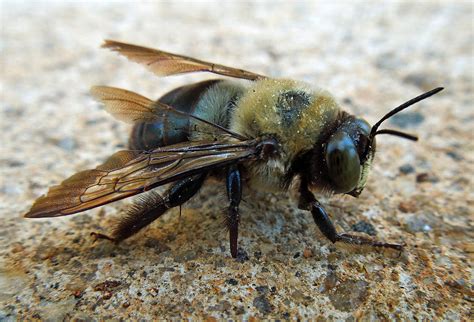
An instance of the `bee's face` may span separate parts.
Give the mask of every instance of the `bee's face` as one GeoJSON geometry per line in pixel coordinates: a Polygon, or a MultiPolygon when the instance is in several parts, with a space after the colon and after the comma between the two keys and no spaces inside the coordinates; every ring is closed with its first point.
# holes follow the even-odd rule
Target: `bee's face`
{"type": "Polygon", "coordinates": [[[329,139],[324,152],[325,161],[332,188],[335,193],[346,193],[357,197],[361,193],[365,186],[370,166],[374,155],[375,147],[375,140],[370,138],[371,126],[363,119],[351,117],[342,123],[329,139]]]}

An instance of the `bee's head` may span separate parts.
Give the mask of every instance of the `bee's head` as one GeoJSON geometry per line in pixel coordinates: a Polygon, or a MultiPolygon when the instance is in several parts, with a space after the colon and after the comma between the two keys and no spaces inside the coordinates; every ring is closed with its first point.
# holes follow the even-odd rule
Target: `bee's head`
{"type": "Polygon", "coordinates": [[[369,170],[374,156],[376,147],[375,136],[379,134],[389,134],[416,141],[418,137],[391,129],[378,130],[379,126],[387,119],[410,106],[420,101],[441,91],[444,88],[437,88],[433,90],[414,98],[394,109],[387,114],[371,127],[365,120],[351,116],[346,118],[334,131],[329,138],[323,152],[327,173],[331,188],[336,193],[344,193],[357,197],[365,187],[369,170]]]}
{"type": "Polygon", "coordinates": [[[374,155],[375,147],[375,139],[370,139],[371,126],[364,120],[359,118],[349,117],[342,123],[330,137],[325,147],[324,154],[325,162],[332,188],[335,193],[339,193],[360,194],[365,185],[368,171],[374,155]]]}

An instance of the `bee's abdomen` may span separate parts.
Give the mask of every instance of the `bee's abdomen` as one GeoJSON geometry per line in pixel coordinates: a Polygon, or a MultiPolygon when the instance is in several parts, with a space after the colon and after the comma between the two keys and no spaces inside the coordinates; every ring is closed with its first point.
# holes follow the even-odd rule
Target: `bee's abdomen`
{"type": "MultiPolygon", "coordinates": [[[[177,116],[168,116],[162,121],[151,123],[141,123],[135,124],[132,130],[129,142],[130,149],[139,150],[148,150],[160,147],[187,141],[191,133],[190,124],[188,119],[177,116]]],[[[171,106],[181,111],[192,114],[193,113],[200,98],[210,87],[222,80],[209,80],[177,88],[162,96],[158,101],[171,106]]]]}

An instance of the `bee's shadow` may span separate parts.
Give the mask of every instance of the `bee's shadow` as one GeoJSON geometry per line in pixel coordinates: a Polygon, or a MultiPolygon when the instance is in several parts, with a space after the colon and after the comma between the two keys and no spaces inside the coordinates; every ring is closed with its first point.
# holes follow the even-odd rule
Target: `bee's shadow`
{"type": "MultiPolygon", "coordinates": [[[[93,216],[86,222],[79,220],[84,225],[98,229],[93,231],[85,231],[83,227],[75,238],[80,238],[82,251],[84,259],[91,260],[102,258],[113,258],[119,256],[138,258],[150,258],[150,256],[178,256],[180,252],[192,250],[205,256],[204,250],[214,249],[216,253],[225,249],[224,255],[228,255],[228,232],[225,223],[226,210],[228,202],[221,183],[212,183],[204,186],[200,192],[180,209],[178,207],[170,210],[164,215],[140,232],[118,244],[106,239],[97,239],[89,235],[91,232],[107,234],[121,216],[119,214],[110,219],[105,215],[100,216],[96,224],[93,216]]],[[[305,231],[309,223],[310,217],[304,219],[298,218],[290,205],[290,201],[286,196],[260,193],[254,196],[247,195],[241,204],[241,220],[240,227],[241,239],[259,237],[269,240],[277,244],[286,242],[285,232],[288,226],[292,228],[293,224],[288,225],[288,220],[297,223],[296,231],[305,231]],[[271,202],[278,198],[278,202],[271,202]]]]}

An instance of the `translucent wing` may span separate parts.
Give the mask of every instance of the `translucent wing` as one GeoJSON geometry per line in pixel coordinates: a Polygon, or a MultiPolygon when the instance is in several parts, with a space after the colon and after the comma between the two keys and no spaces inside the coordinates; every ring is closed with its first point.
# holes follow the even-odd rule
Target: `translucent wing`
{"type": "Polygon", "coordinates": [[[177,110],[171,106],[165,104],[158,101],[153,101],[136,93],[126,90],[112,87],[102,86],[95,86],[91,88],[91,93],[95,98],[103,103],[106,111],[116,118],[127,123],[148,122],[172,122],[173,118],[180,118],[193,119],[208,126],[210,126],[241,140],[246,140],[247,138],[221,126],[208,121],[191,114],[177,110]]]}
{"type": "Polygon", "coordinates": [[[266,78],[265,76],[244,70],[234,68],[199,60],[193,58],[166,52],[158,50],[106,39],[102,47],[110,49],[126,57],[130,60],[144,65],[154,73],[160,76],[165,76],[188,73],[195,72],[209,72],[241,79],[256,80],[266,78]]]}
{"type": "Polygon", "coordinates": [[[133,92],[127,90],[104,86],[95,86],[91,88],[91,93],[96,99],[104,104],[105,110],[117,119],[128,123],[147,122],[157,121],[159,117],[174,112],[171,107],[166,105],[162,106],[145,97],[133,92]],[[159,112],[160,107],[164,111],[160,114],[159,112]]]}
{"type": "Polygon", "coordinates": [[[189,142],[172,145],[137,155],[135,151],[120,151],[111,156],[105,163],[94,169],[82,171],[63,181],[60,185],[51,187],[46,195],[37,199],[25,217],[34,218],[62,216],[80,212],[140,193],[161,185],[211,169],[220,167],[247,159],[256,158],[259,154],[259,140],[250,140],[245,142],[231,143],[201,142],[189,142]]]}

